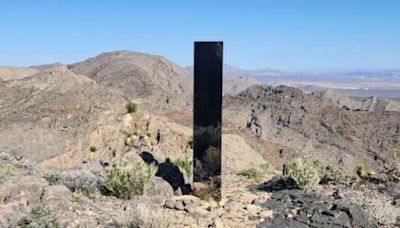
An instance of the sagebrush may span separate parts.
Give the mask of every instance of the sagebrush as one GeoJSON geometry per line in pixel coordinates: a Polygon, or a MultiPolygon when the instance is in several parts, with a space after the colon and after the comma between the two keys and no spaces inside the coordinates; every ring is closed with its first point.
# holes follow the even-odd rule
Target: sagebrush
{"type": "Polygon", "coordinates": [[[19,226],[25,228],[36,228],[40,227],[49,228],[56,228],[61,227],[59,221],[58,217],[54,214],[52,212],[49,208],[41,204],[32,208],[32,209],[29,214],[21,219],[19,223],[19,226]]]}
{"type": "Polygon", "coordinates": [[[158,208],[151,208],[145,204],[143,203],[139,203],[133,208],[128,210],[126,216],[128,221],[126,222],[126,226],[130,228],[138,228],[136,227],[145,228],[166,228],[171,226],[171,218],[162,210],[158,208]]]}
{"type": "Polygon", "coordinates": [[[74,192],[76,191],[80,191],[84,193],[89,196],[89,195],[93,195],[94,193],[98,191],[99,187],[101,184],[101,179],[97,176],[92,173],[92,172],[85,170],[69,170],[71,171],[66,171],[62,172],[60,178],[60,182],[74,192]]]}
{"type": "Polygon", "coordinates": [[[131,163],[123,162],[113,166],[110,170],[107,171],[105,181],[105,186],[117,197],[125,199],[130,199],[136,195],[142,195],[144,190],[145,185],[150,181],[155,174],[157,170],[155,166],[143,163],[131,163]]]}

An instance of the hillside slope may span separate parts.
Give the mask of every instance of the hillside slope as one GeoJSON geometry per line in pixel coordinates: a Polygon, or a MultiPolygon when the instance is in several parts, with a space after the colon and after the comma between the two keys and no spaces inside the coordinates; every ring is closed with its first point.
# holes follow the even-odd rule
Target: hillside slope
{"type": "Polygon", "coordinates": [[[58,160],[53,165],[62,164],[66,166],[78,163],[85,159],[90,145],[96,145],[99,149],[106,146],[116,148],[124,142],[120,140],[118,114],[124,112],[126,102],[122,97],[112,94],[105,88],[96,84],[92,79],[82,75],[77,75],[65,69],[56,68],[48,70],[23,79],[0,83],[0,147],[18,157],[22,156],[24,159],[36,162],[41,162],[53,158],[58,160]]]}
{"type": "Polygon", "coordinates": [[[226,96],[224,102],[224,117],[239,126],[248,129],[262,140],[273,142],[293,149],[293,153],[281,152],[274,157],[280,157],[282,161],[289,159],[294,155],[311,155],[329,159],[351,169],[360,162],[376,160],[384,161],[387,157],[389,151],[400,146],[400,112],[386,111],[380,109],[370,110],[354,110],[339,106],[331,98],[317,94],[303,94],[299,89],[283,86],[274,87],[264,86],[254,86],[236,96],[226,96]]]}
{"type": "Polygon", "coordinates": [[[138,98],[144,98],[150,103],[157,103],[166,106],[170,104],[178,106],[187,107],[191,106],[191,99],[193,91],[192,80],[187,70],[162,57],[158,56],[128,51],[118,51],[114,52],[104,53],[92,58],[88,59],[82,62],[69,65],[69,69],[76,73],[86,75],[94,80],[101,85],[112,88],[121,95],[129,99],[138,98]]]}

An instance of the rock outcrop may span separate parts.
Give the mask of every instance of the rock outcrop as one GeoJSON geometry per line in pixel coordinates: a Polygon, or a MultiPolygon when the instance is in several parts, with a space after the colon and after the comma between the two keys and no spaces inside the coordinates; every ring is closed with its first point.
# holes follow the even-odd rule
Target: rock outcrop
{"type": "Polygon", "coordinates": [[[121,127],[120,115],[126,112],[125,107],[126,101],[121,97],[110,92],[107,88],[100,86],[93,80],[85,76],[75,74],[64,68],[49,70],[22,79],[9,81],[0,84],[0,136],[1,140],[0,147],[13,155],[32,162],[43,162],[47,160],[46,165],[64,167],[69,167],[74,164],[80,163],[88,158],[89,148],[92,144],[99,150],[97,156],[101,155],[103,148],[120,148],[123,144],[123,137],[120,131],[121,127]]]}
{"type": "MultiPolygon", "coordinates": [[[[350,170],[354,170],[354,166],[360,162],[369,161],[373,162],[378,161],[384,162],[388,157],[388,153],[394,148],[400,147],[400,113],[395,111],[388,111],[375,104],[364,110],[353,109],[359,104],[355,100],[353,108],[341,106],[350,103],[350,98],[341,98],[340,102],[335,98],[319,94],[305,94],[299,89],[283,86],[274,87],[264,86],[254,86],[235,96],[226,96],[224,100],[224,118],[243,128],[247,127],[251,133],[257,136],[262,140],[267,141],[291,148],[295,152],[286,154],[282,159],[287,159],[294,155],[313,155],[319,157],[328,158],[344,166],[350,170]]],[[[272,154],[265,152],[265,156],[270,160],[277,159],[281,154],[272,154]]]]}

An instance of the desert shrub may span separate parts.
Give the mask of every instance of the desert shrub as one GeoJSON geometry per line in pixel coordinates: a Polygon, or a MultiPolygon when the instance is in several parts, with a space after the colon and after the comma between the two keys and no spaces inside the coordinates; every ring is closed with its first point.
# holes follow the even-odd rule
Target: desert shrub
{"type": "Polygon", "coordinates": [[[186,173],[186,174],[190,175],[192,174],[193,162],[192,160],[186,159],[177,159],[172,162],[172,163],[184,169],[186,173]]]}
{"type": "Polygon", "coordinates": [[[77,191],[85,192],[84,193],[89,196],[94,194],[94,193],[98,191],[101,182],[100,178],[95,175],[92,173],[86,170],[73,170],[69,171],[66,171],[61,174],[60,182],[74,192],[77,191]]]}
{"type": "Polygon", "coordinates": [[[208,174],[215,174],[220,172],[221,158],[221,152],[218,148],[210,146],[206,151],[205,155],[203,158],[203,166],[208,174]]]}
{"type": "Polygon", "coordinates": [[[286,175],[295,181],[299,188],[305,191],[309,191],[319,184],[326,184],[330,183],[335,184],[349,184],[355,179],[351,176],[346,174],[344,170],[327,162],[323,160],[315,159],[304,159],[298,158],[291,162],[287,166],[287,173],[286,175]]]}
{"type": "Polygon", "coordinates": [[[139,135],[138,131],[135,130],[135,131],[127,133],[127,136],[128,138],[134,136],[138,136],[139,135]]]}
{"type": "Polygon", "coordinates": [[[96,152],[97,150],[96,146],[92,145],[89,147],[90,152],[96,152]]]}
{"type": "Polygon", "coordinates": [[[53,173],[46,173],[43,175],[43,179],[44,178],[48,181],[50,185],[54,185],[54,184],[58,183],[61,178],[61,177],[60,173],[56,172],[51,172],[53,173]]]}
{"type": "Polygon", "coordinates": [[[53,214],[51,210],[43,205],[40,204],[40,205],[33,207],[29,214],[21,219],[18,225],[24,228],[38,228],[36,227],[54,228],[61,227],[57,216],[53,214]]]}
{"type": "Polygon", "coordinates": [[[133,113],[137,112],[138,108],[138,105],[137,104],[130,101],[126,104],[126,107],[128,113],[133,113]]]}
{"type": "Polygon", "coordinates": [[[398,162],[399,160],[400,162],[400,148],[393,148],[390,152],[390,156],[393,160],[398,162]]]}
{"type": "Polygon", "coordinates": [[[114,165],[111,169],[107,171],[105,182],[105,186],[117,197],[125,199],[129,199],[136,195],[142,195],[144,190],[144,186],[149,182],[156,172],[156,167],[152,165],[141,163],[128,164],[127,161],[119,164],[114,165]]]}
{"type": "Polygon", "coordinates": [[[360,164],[358,165],[357,165],[355,169],[356,169],[356,174],[359,176],[357,177],[364,178],[367,174],[367,170],[364,164],[360,164]]]}
{"type": "Polygon", "coordinates": [[[256,165],[252,164],[247,167],[239,172],[238,175],[243,176],[250,179],[254,179],[255,181],[259,181],[260,179],[264,177],[269,167],[269,164],[265,163],[265,164],[256,165]]]}
{"type": "Polygon", "coordinates": [[[210,126],[208,127],[199,127],[195,128],[195,134],[198,140],[196,140],[196,147],[200,150],[198,151],[203,151],[207,150],[210,145],[220,145],[221,141],[221,129],[220,125],[219,127],[210,126]]]}
{"type": "Polygon", "coordinates": [[[193,136],[192,136],[188,139],[187,144],[189,148],[193,148],[193,136]]]}
{"type": "Polygon", "coordinates": [[[0,175],[15,176],[19,174],[19,170],[18,169],[15,165],[11,164],[0,164],[0,175]]]}
{"type": "Polygon", "coordinates": [[[164,228],[171,227],[171,218],[166,212],[159,208],[153,207],[152,208],[143,202],[139,202],[133,207],[128,207],[127,211],[122,215],[125,218],[122,218],[124,224],[117,224],[124,226],[122,227],[135,228],[139,227],[142,228],[159,228],[157,227],[164,228]]]}
{"type": "Polygon", "coordinates": [[[116,149],[112,149],[112,157],[115,158],[116,156],[116,151],[117,153],[116,149]]]}
{"type": "Polygon", "coordinates": [[[0,152],[0,161],[10,161],[14,160],[10,155],[10,154],[4,152],[0,152]]]}
{"type": "Polygon", "coordinates": [[[319,184],[334,184],[339,185],[337,184],[347,185],[351,184],[354,180],[354,177],[353,177],[349,175],[341,168],[337,166],[327,162],[327,161],[315,159],[313,162],[317,169],[320,177],[320,181],[319,184]]]}
{"type": "Polygon", "coordinates": [[[82,197],[84,194],[82,191],[78,190],[74,192],[73,191],[70,197],[70,201],[73,202],[79,202],[82,197]]]}
{"type": "Polygon", "coordinates": [[[388,165],[391,167],[387,168],[390,170],[391,168],[391,173],[393,177],[395,177],[399,182],[398,178],[400,177],[400,148],[394,148],[396,149],[392,149],[391,153],[390,153],[392,160],[391,164],[388,165]]]}
{"type": "Polygon", "coordinates": [[[312,161],[309,161],[301,159],[295,159],[295,160],[288,164],[287,167],[287,175],[295,181],[299,188],[307,192],[313,189],[319,183],[320,179],[317,169],[312,161]]]}

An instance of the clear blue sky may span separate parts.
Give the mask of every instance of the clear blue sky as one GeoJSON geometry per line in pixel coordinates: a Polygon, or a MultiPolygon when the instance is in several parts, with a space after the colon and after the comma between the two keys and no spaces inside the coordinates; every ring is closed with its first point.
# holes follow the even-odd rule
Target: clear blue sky
{"type": "Polygon", "coordinates": [[[188,1],[153,0],[133,1],[110,0],[104,1],[78,0],[0,0],[0,65],[27,65],[57,62],[69,63],[85,59],[105,51],[125,49],[162,55],[184,66],[193,65],[193,40],[224,40],[225,62],[247,69],[269,68],[286,69],[381,68],[400,68],[400,0],[297,0],[236,0],[206,0],[188,1]]]}

